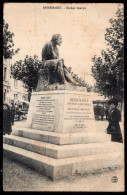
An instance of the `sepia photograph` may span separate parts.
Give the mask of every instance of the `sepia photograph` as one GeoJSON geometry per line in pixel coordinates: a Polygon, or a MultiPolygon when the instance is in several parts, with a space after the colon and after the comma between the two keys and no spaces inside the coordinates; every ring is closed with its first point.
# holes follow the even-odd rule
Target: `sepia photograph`
{"type": "Polygon", "coordinates": [[[125,192],[125,178],[124,174],[125,170],[124,155],[124,45],[124,3],[4,3],[3,6],[3,132],[3,191],[28,192],[28,191],[39,192],[48,192],[52,191],[65,192],[125,192]]]}

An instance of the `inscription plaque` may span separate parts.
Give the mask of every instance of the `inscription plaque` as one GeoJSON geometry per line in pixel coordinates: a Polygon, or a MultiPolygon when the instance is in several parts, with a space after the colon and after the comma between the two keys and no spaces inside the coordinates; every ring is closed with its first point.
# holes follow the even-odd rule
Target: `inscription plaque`
{"type": "Polygon", "coordinates": [[[48,92],[49,91],[41,92],[37,92],[33,93],[31,102],[32,106],[31,105],[32,109],[29,111],[28,116],[28,121],[29,127],[33,128],[34,129],[39,129],[45,131],[49,131],[61,133],[72,133],[85,132],[94,131],[95,127],[94,126],[94,120],[93,105],[90,93],[84,92],[69,91],[59,90],[60,91],[56,91],[48,92]]]}
{"type": "Polygon", "coordinates": [[[73,98],[71,97],[66,98],[66,100],[65,104],[66,104],[64,117],[65,123],[65,131],[77,132],[81,132],[83,131],[85,132],[90,126],[92,120],[93,122],[94,118],[93,111],[93,107],[92,102],[90,97],[86,95],[87,96],[80,95],[82,96],[77,95],[79,96],[73,98]]]}
{"type": "Polygon", "coordinates": [[[55,119],[55,99],[51,96],[42,96],[44,97],[40,97],[36,102],[35,110],[34,112],[34,116],[32,122],[32,124],[33,128],[36,125],[42,126],[40,127],[45,130],[45,128],[49,128],[48,129],[53,131],[54,127],[55,119]]]}

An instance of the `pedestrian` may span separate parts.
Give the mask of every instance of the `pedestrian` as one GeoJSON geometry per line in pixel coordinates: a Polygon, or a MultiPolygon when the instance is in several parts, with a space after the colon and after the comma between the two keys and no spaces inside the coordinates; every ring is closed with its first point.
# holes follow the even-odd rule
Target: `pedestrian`
{"type": "Polygon", "coordinates": [[[3,104],[3,135],[8,134],[10,135],[12,131],[11,120],[11,112],[10,108],[8,104],[3,104]]]}
{"type": "Polygon", "coordinates": [[[111,99],[109,102],[109,113],[108,118],[109,124],[107,128],[107,134],[111,134],[111,141],[123,143],[122,135],[119,123],[121,116],[120,111],[117,109],[118,101],[114,99],[111,99]]]}
{"type": "Polygon", "coordinates": [[[94,108],[95,119],[98,120],[99,120],[99,104],[98,102],[94,108]]]}
{"type": "MultiPolygon", "coordinates": [[[[117,107],[121,114],[121,104],[119,102],[117,107]]],[[[122,118],[119,120],[122,121],[122,118]]]]}
{"type": "Polygon", "coordinates": [[[11,103],[11,109],[10,107],[11,111],[11,121],[12,125],[14,125],[14,121],[15,113],[15,108],[14,103],[11,103]]]}
{"type": "Polygon", "coordinates": [[[18,112],[17,110],[18,114],[18,121],[19,121],[23,112],[22,111],[22,105],[19,105],[18,108],[18,112]]]}
{"type": "Polygon", "coordinates": [[[108,104],[107,106],[106,104],[105,109],[106,120],[108,120],[108,104]]]}
{"type": "Polygon", "coordinates": [[[103,106],[100,106],[100,111],[101,119],[103,122],[103,118],[105,114],[105,111],[103,106]]]}

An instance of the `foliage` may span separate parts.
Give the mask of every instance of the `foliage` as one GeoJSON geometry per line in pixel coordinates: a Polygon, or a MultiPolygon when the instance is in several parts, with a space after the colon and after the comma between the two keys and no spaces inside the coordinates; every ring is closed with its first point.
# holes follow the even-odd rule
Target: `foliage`
{"type": "MultiPolygon", "coordinates": [[[[43,69],[44,73],[47,74],[48,74],[48,66],[47,69],[44,68],[41,61],[39,61],[37,56],[35,55],[33,59],[30,55],[30,58],[27,54],[24,60],[16,61],[12,67],[11,68],[11,72],[14,78],[22,81],[29,86],[29,90],[33,89],[35,90],[37,86],[38,80],[38,71],[41,69],[43,69]]],[[[71,70],[73,69],[70,67],[69,66],[68,70],[71,75],[76,82],[81,86],[86,87],[88,91],[92,91],[92,86],[91,86],[87,83],[80,77],[79,78],[78,74],[74,74],[71,70]]]]}
{"type": "Polygon", "coordinates": [[[78,86],[86,87],[88,92],[89,92],[93,91],[93,87],[86,82],[85,81],[82,77],[79,77],[79,75],[72,72],[72,67],[69,67],[68,70],[71,75],[75,81],[80,85],[78,86]]]}
{"type": "Polygon", "coordinates": [[[108,48],[106,51],[102,50],[101,55],[101,57],[94,56],[92,60],[94,64],[92,67],[92,74],[96,81],[96,88],[97,86],[99,92],[104,95],[108,97],[113,97],[118,99],[121,100],[123,99],[123,80],[124,75],[123,58],[124,58],[123,54],[124,48],[123,50],[124,40],[124,16],[123,9],[119,8],[116,13],[116,18],[112,19],[110,19],[110,27],[106,29],[105,39],[107,42],[108,48]]]}
{"type": "Polygon", "coordinates": [[[3,20],[3,55],[5,59],[12,58],[12,56],[16,54],[20,50],[19,48],[15,50],[13,49],[14,45],[13,39],[14,33],[10,32],[8,29],[9,25],[3,20]]]}
{"type": "Polygon", "coordinates": [[[37,56],[35,55],[33,59],[30,55],[30,58],[27,54],[25,58],[22,62],[22,60],[18,61],[16,61],[16,63],[12,66],[11,71],[12,69],[12,74],[15,79],[23,81],[23,82],[29,86],[29,90],[31,91],[31,89],[36,89],[37,84],[38,80],[38,72],[41,67],[42,69],[42,65],[41,61],[39,61],[37,56]]]}

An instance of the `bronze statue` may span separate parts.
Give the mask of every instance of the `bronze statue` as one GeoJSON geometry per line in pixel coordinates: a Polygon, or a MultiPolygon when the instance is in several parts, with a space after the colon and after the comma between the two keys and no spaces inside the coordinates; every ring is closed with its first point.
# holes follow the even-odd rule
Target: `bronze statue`
{"type": "Polygon", "coordinates": [[[59,58],[59,51],[57,45],[61,46],[62,40],[62,38],[60,34],[54,34],[52,37],[51,41],[45,44],[42,50],[42,66],[43,68],[39,70],[38,77],[38,84],[36,90],[36,91],[51,90],[65,90],[63,89],[72,90],[80,90],[87,91],[85,87],[80,87],[72,77],[65,65],[63,59],[59,58]]]}
{"type": "Polygon", "coordinates": [[[72,85],[76,85],[76,82],[72,77],[68,71],[65,65],[64,64],[64,60],[59,58],[59,51],[57,45],[61,46],[62,40],[62,38],[60,34],[55,34],[54,36],[53,34],[51,41],[45,44],[42,50],[42,60],[44,67],[48,67],[50,71],[49,70],[50,78],[49,84],[57,83],[61,84],[65,84],[67,82],[71,83],[72,85]]]}

